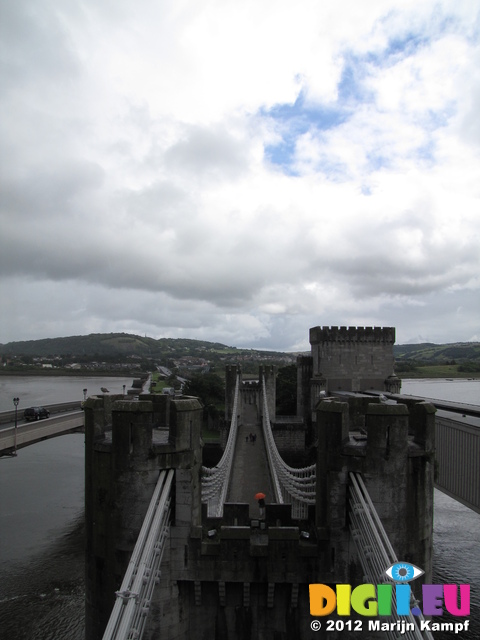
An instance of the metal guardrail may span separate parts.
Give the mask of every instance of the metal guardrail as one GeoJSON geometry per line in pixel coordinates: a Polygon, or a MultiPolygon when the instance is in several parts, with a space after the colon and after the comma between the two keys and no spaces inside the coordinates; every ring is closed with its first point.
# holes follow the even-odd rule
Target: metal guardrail
{"type": "MultiPolygon", "coordinates": [[[[373,584],[393,584],[386,578],[385,570],[392,565],[399,562],[369,495],[360,473],[349,472],[350,481],[349,496],[350,531],[355,544],[364,575],[365,580],[373,584]]],[[[411,612],[408,616],[401,616],[405,622],[413,623],[413,631],[405,629],[400,636],[406,640],[433,640],[431,633],[427,630],[421,632],[415,617],[411,612]]],[[[395,590],[392,590],[392,613],[390,618],[394,623],[401,620],[396,610],[395,590]]],[[[385,631],[386,635],[392,640],[396,640],[399,636],[397,631],[385,631]]],[[[417,606],[418,602],[412,597],[411,607],[417,606]]],[[[421,614],[418,619],[425,620],[421,614]]]]}
{"type": "Polygon", "coordinates": [[[218,464],[213,468],[202,466],[202,501],[208,503],[208,513],[210,517],[220,517],[223,512],[223,505],[226,499],[230,479],[238,429],[238,421],[237,410],[239,395],[239,385],[240,377],[237,375],[232,415],[229,435],[225,449],[222,457],[218,464]]]}
{"type": "Polygon", "coordinates": [[[141,640],[144,632],[155,585],[160,579],[160,565],[169,530],[170,508],[170,494],[174,470],[161,471],[145,518],[119,591],[116,592],[116,600],[110,618],[103,636],[103,640],[141,640]]]}
{"type": "MultiPolygon", "coordinates": [[[[83,402],[79,401],[43,405],[51,414],[69,411],[80,410],[83,402]]],[[[15,410],[6,411],[0,412],[0,424],[14,422],[15,418],[15,410]]],[[[17,410],[17,415],[18,421],[23,420],[23,413],[26,407],[22,407],[17,410]]],[[[30,406],[39,406],[38,405],[27,405],[30,406]]]]}
{"type": "Polygon", "coordinates": [[[480,514],[480,428],[455,419],[455,413],[437,412],[435,424],[435,454],[437,469],[435,487],[480,514]]]}
{"type": "Polygon", "coordinates": [[[5,428],[0,430],[0,455],[4,455],[2,452],[13,450],[59,435],[66,432],[76,430],[84,426],[84,411],[78,411],[67,415],[50,418],[45,420],[23,423],[18,425],[16,429],[12,427],[5,428]]]}

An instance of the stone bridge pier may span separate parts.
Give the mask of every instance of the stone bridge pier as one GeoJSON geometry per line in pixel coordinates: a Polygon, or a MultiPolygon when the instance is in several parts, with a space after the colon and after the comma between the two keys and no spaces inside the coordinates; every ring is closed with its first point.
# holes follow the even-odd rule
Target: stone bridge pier
{"type": "MultiPolygon", "coordinates": [[[[88,399],[85,405],[86,460],[85,487],[86,531],[86,640],[101,640],[115,600],[115,592],[119,589],[149,505],[161,469],[175,469],[172,504],[170,541],[166,561],[168,568],[170,555],[184,557],[190,536],[201,535],[201,442],[200,435],[203,407],[197,398],[142,394],[140,401],[130,401],[121,396],[106,396],[88,399]]],[[[183,628],[181,619],[177,616],[175,624],[177,637],[189,637],[183,628]]],[[[172,597],[175,598],[175,582],[170,579],[169,570],[163,568],[172,597]]]]}

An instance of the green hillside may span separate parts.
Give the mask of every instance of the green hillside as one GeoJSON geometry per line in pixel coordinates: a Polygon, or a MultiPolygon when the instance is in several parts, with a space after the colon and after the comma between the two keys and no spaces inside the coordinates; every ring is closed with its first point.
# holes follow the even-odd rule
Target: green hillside
{"type": "Polygon", "coordinates": [[[459,376],[466,377],[480,373],[480,343],[476,342],[458,343],[439,345],[431,343],[400,345],[394,345],[394,354],[396,362],[395,369],[397,374],[401,377],[455,377],[459,376]]]}
{"type": "Polygon", "coordinates": [[[91,334],[84,336],[74,336],[58,338],[12,342],[5,344],[0,344],[0,354],[36,356],[40,357],[73,355],[88,356],[136,355],[143,356],[158,356],[171,352],[184,352],[190,354],[194,352],[228,352],[237,351],[222,344],[196,340],[163,338],[158,340],[152,338],[123,333],[112,333],[108,334],[91,334]]]}
{"type": "MultiPolygon", "coordinates": [[[[0,345],[0,355],[5,361],[22,359],[24,364],[33,364],[32,358],[61,358],[64,365],[69,362],[85,362],[90,360],[113,361],[123,361],[131,358],[143,361],[146,368],[151,360],[164,364],[183,357],[196,358],[215,364],[222,365],[233,362],[241,362],[244,372],[254,370],[262,361],[281,366],[294,363],[296,354],[290,353],[263,351],[230,347],[220,343],[182,338],[177,339],[169,338],[156,339],[125,333],[109,333],[15,342],[0,345]]],[[[480,372],[480,342],[437,345],[433,343],[395,345],[393,349],[396,362],[396,373],[402,377],[411,376],[452,376],[480,372]]]]}
{"type": "Polygon", "coordinates": [[[428,363],[444,364],[453,361],[459,363],[470,360],[471,361],[480,360],[480,343],[475,342],[469,343],[457,343],[438,345],[431,343],[400,345],[394,345],[394,355],[397,361],[414,360],[421,362],[428,363]]]}
{"type": "Polygon", "coordinates": [[[148,370],[155,366],[202,366],[203,362],[212,366],[218,365],[221,370],[227,364],[241,362],[244,373],[252,373],[262,362],[280,366],[294,362],[296,355],[279,352],[263,351],[230,347],[220,343],[182,338],[178,339],[168,338],[155,339],[126,333],[110,333],[16,342],[0,345],[0,358],[8,363],[10,370],[16,366],[32,368],[40,360],[52,362],[57,369],[76,363],[85,363],[95,361],[106,363],[141,363],[143,370],[148,370]]]}

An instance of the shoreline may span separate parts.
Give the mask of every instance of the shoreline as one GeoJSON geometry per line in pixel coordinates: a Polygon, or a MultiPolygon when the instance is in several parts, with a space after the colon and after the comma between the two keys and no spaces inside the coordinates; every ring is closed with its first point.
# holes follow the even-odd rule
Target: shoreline
{"type": "Polygon", "coordinates": [[[148,372],[138,371],[128,371],[130,370],[122,371],[98,370],[94,371],[88,370],[66,370],[62,369],[43,370],[39,371],[34,369],[22,371],[15,370],[15,371],[0,369],[0,376],[12,376],[25,377],[29,376],[42,377],[98,377],[102,378],[107,377],[116,377],[121,378],[134,376],[133,377],[139,378],[145,375],[149,376],[148,372]]]}
{"type": "Polygon", "coordinates": [[[444,373],[440,374],[436,374],[430,371],[423,373],[425,374],[420,373],[416,375],[410,372],[408,376],[403,376],[396,374],[399,379],[404,380],[408,380],[412,379],[419,380],[436,379],[449,380],[476,380],[480,379],[479,375],[476,376],[472,375],[472,372],[466,372],[450,373],[446,376],[444,373]]]}
{"type": "MultiPolygon", "coordinates": [[[[108,370],[95,370],[95,371],[84,369],[69,370],[63,369],[42,369],[10,370],[6,368],[0,368],[0,376],[15,376],[24,377],[28,376],[49,377],[49,376],[64,377],[74,376],[81,377],[122,377],[133,376],[138,378],[151,373],[137,370],[114,371],[108,370]]],[[[406,380],[413,379],[417,380],[436,379],[452,380],[459,379],[469,380],[471,381],[480,379],[480,375],[471,375],[477,372],[433,372],[430,370],[423,372],[408,372],[408,375],[404,375],[396,374],[400,380],[406,380]]]]}

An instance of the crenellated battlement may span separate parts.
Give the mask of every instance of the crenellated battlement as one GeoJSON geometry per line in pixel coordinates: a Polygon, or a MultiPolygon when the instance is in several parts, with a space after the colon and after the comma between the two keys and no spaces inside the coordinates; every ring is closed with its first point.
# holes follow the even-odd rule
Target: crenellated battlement
{"type": "Polygon", "coordinates": [[[379,327],[331,326],[318,326],[310,329],[310,345],[328,342],[373,342],[394,344],[395,340],[395,327],[379,327]]]}

